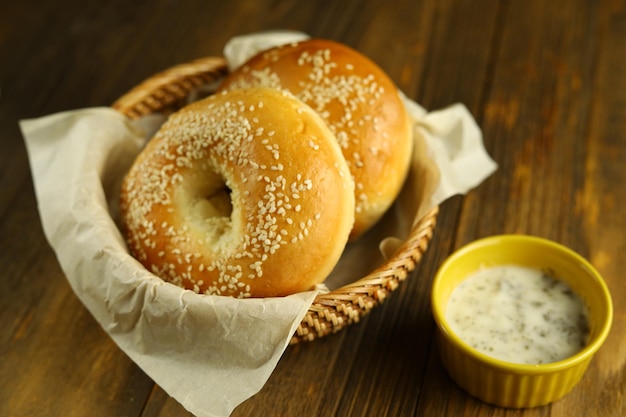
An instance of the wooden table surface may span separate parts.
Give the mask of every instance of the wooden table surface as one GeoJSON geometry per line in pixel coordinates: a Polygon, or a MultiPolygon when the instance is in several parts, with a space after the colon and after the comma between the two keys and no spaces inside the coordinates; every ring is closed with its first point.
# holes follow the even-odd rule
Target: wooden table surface
{"type": "Polygon", "coordinates": [[[3,2],[0,8],[0,300],[0,416],[124,416],[161,417],[190,415],[120,351],[74,295],[41,229],[27,155],[17,121],[72,109],[108,105],[151,73],[198,57],[220,55],[225,42],[234,35],[278,28],[294,29],[346,43],[377,61],[406,94],[431,111],[460,101],[468,107],[483,130],[486,148],[500,166],[497,172],[465,197],[454,197],[442,204],[434,239],[414,274],[380,306],[359,323],[324,339],[289,347],[262,391],[237,408],[232,416],[626,416],[626,292],[624,269],[626,254],[626,9],[625,1],[391,0],[294,1],[290,0],[192,1],[143,1],[24,0],[3,2]],[[436,269],[453,250],[475,239],[501,233],[529,233],[561,242],[588,258],[604,276],[615,302],[613,329],[582,381],[569,395],[551,405],[528,410],[506,410],[481,403],[462,392],[443,372],[433,340],[434,326],[430,312],[429,288],[436,269]]]}

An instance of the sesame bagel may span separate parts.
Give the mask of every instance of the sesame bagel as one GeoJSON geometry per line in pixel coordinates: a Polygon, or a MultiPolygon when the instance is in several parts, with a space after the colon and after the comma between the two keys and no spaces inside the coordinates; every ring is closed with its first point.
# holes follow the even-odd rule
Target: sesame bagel
{"type": "Polygon", "coordinates": [[[355,224],[351,233],[351,240],[356,239],[378,221],[397,197],[408,173],[412,148],[412,134],[411,121],[396,86],[380,67],[362,54],[344,45],[328,40],[312,39],[273,48],[258,54],[227,76],[220,87],[222,91],[261,86],[289,91],[319,113],[336,136],[355,182],[355,224]]]}
{"type": "Polygon", "coordinates": [[[310,289],[325,279],[340,258],[354,221],[354,184],[335,137],[317,113],[290,94],[267,88],[253,89],[219,93],[187,106],[171,115],[139,155],[123,181],[121,197],[121,215],[130,252],[148,269],[163,279],[195,292],[244,298],[282,296],[310,289]]]}

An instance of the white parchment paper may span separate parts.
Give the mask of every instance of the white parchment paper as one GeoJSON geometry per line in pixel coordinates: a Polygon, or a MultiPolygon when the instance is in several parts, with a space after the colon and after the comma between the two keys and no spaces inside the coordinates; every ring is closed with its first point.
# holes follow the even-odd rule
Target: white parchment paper
{"type": "MultiPolygon", "coordinates": [[[[318,292],[312,291],[279,298],[237,300],[225,297],[199,295],[164,282],[146,270],[128,254],[123,238],[116,223],[119,186],[124,174],[154,129],[163,119],[158,115],[131,122],[112,109],[103,107],[69,111],[20,122],[28,152],[43,229],[73,290],[81,301],[122,350],[171,396],[197,417],[222,417],[230,415],[235,407],[259,391],[270,376],[301,320],[318,292]]],[[[484,149],[481,132],[466,108],[459,104],[432,113],[404,98],[415,121],[416,152],[424,152],[414,159],[436,166],[437,176],[431,192],[420,201],[405,192],[388,217],[407,216],[407,220],[394,223],[394,228],[386,229],[384,220],[377,228],[385,243],[381,248],[390,252],[402,238],[397,232],[409,225],[422,213],[453,195],[465,193],[479,184],[497,168],[484,149]]],[[[306,38],[305,34],[293,32],[271,32],[234,38],[226,45],[224,53],[233,68],[252,54],[274,45],[306,38]]]]}

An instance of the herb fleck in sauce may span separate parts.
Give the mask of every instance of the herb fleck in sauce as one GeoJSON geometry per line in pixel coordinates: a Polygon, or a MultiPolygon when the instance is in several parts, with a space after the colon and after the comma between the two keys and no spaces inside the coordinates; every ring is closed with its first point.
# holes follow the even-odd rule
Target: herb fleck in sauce
{"type": "Polygon", "coordinates": [[[515,363],[538,364],[559,361],[576,353],[584,347],[588,334],[587,312],[583,301],[563,282],[540,270],[513,265],[505,265],[481,270],[464,280],[453,292],[448,302],[446,316],[451,328],[461,339],[479,351],[495,358],[515,363]]]}

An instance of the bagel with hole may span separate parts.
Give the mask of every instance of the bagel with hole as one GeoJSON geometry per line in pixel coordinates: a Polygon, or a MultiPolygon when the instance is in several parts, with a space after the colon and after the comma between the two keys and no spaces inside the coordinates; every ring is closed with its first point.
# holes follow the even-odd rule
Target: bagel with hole
{"type": "Polygon", "coordinates": [[[288,93],[268,88],[254,88],[219,93],[189,105],[171,115],[138,156],[123,181],[120,201],[122,221],[130,253],[153,273],[165,280],[198,293],[232,296],[241,298],[282,296],[311,289],[325,279],[339,260],[354,223],[354,184],[336,138],[319,115],[308,106],[288,93]]]}
{"type": "Polygon", "coordinates": [[[386,73],[367,57],[343,44],[323,39],[312,39],[268,49],[258,54],[228,75],[217,91],[223,91],[262,86],[288,91],[309,105],[321,115],[337,138],[355,183],[355,221],[350,240],[355,240],[376,223],[392,204],[400,192],[408,172],[413,144],[412,123],[398,90],[386,73]]]}

